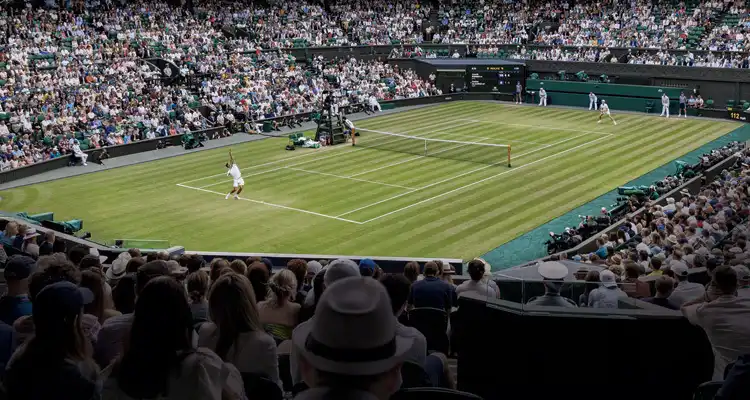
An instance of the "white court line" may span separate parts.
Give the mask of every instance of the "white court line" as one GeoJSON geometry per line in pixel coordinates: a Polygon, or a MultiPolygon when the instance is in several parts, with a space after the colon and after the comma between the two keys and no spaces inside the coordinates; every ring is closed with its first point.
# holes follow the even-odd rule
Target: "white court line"
{"type": "MultiPolygon", "coordinates": [[[[490,164],[482,167],[478,168],[447,178],[401,194],[364,206],[358,208],[338,215],[340,217],[351,214],[358,211],[395,199],[399,198],[417,191],[429,188],[476,172],[497,166],[499,164],[490,164]]],[[[600,138],[566,150],[523,165],[512,170],[501,173],[504,174],[538,162],[567,152],[609,137],[610,136],[603,136],[600,138]]],[[[530,151],[532,152],[524,153],[514,158],[517,159],[528,154],[530,154],[535,151],[530,151]]]]}
{"type": "Polygon", "coordinates": [[[445,192],[439,194],[401,208],[389,212],[362,222],[364,224],[374,221],[379,219],[402,211],[418,205],[423,204],[444,196],[457,192],[476,185],[519,170],[524,168],[546,160],[550,158],[558,156],[605,139],[609,138],[609,136],[603,136],[594,140],[554,154],[522,165],[513,169],[496,174],[491,176],[468,184],[452,190],[445,192]]]}
{"type": "Polygon", "coordinates": [[[416,188],[399,185],[363,179],[359,179],[351,177],[321,172],[319,171],[300,169],[301,168],[286,167],[286,169],[296,171],[307,173],[333,177],[368,183],[399,188],[411,190],[416,188]]]}
{"type": "MultiPolygon", "coordinates": [[[[253,165],[240,169],[244,170],[251,169],[271,165],[290,160],[309,156],[314,154],[318,154],[331,150],[345,148],[348,146],[330,146],[322,149],[316,150],[312,150],[311,152],[297,156],[289,157],[257,165],[253,165]]],[[[217,174],[200,178],[190,180],[180,183],[184,184],[207,179],[222,176],[227,174],[222,172],[221,174],[217,174]]]]}
{"type": "MultiPolygon", "coordinates": [[[[243,178],[247,178],[260,175],[266,174],[268,173],[286,169],[297,166],[319,161],[321,160],[338,156],[338,153],[329,155],[311,160],[301,162],[292,164],[288,166],[283,166],[274,168],[267,170],[257,172],[243,176],[243,178]]],[[[218,182],[198,187],[201,189],[218,185],[223,184],[228,182],[232,182],[231,178],[230,180],[225,180],[218,182]]],[[[212,177],[219,176],[220,175],[216,175],[212,177]]],[[[353,150],[359,150],[354,148],[353,150]]],[[[226,174],[220,174],[225,176],[226,174]]]]}
{"type": "Polygon", "coordinates": [[[614,135],[616,134],[605,132],[593,131],[589,131],[577,129],[569,128],[562,128],[539,125],[518,124],[514,123],[506,123],[498,121],[481,120],[471,119],[457,119],[460,120],[464,120],[479,123],[499,124],[501,125],[532,128],[564,131],[581,132],[593,134],[608,135],[614,135]]]}
{"type": "MultiPolygon", "coordinates": [[[[267,202],[263,201],[241,197],[238,199],[242,200],[264,205],[272,207],[295,211],[308,214],[317,216],[336,220],[360,225],[363,224],[362,222],[338,217],[319,213],[311,211],[267,202]]],[[[181,184],[175,184],[180,187],[181,187],[219,195],[224,196],[227,194],[216,191],[193,187],[181,184]]]]}

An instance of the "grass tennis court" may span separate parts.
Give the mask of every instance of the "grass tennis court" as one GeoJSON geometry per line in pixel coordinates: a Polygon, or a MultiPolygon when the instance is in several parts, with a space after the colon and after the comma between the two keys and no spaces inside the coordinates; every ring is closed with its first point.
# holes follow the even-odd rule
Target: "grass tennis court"
{"type": "Polygon", "coordinates": [[[436,139],[512,146],[512,168],[507,168],[506,148],[452,143],[424,156],[422,140],[403,140],[403,147],[392,145],[390,150],[345,146],[285,151],[286,139],[274,138],[232,147],[246,184],[241,201],[223,199],[231,187],[231,178],[226,176],[227,148],[217,149],[0,192],[2,211],[55,212],[56,220],[84,219],[84,230],[92,232],[94,241],[107,241],[117,238],[164,239],[192,250],[383,256],[404,256],[468,258],[478,256],[551,219],[737,128],[739,123],[694,119],[662,119],[651,115],[613,113],[619,124],[597,123],[597,112],[521,106],[484,102],[455,102],[358,121],[363,146],[388,132],[436,139]]]}

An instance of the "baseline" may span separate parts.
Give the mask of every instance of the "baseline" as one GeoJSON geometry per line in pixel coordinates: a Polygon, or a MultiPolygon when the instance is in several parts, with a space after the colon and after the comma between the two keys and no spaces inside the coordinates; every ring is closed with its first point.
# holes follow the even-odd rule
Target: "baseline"
{"type": "MultiPolygon", "coordinates": [[[[304,213],[321,217],[359,225],[363,224],[362,222],[330,215],[324,214],[302,209],[282,205],[248,198],[242,197],[238,198],[242,200],[264,205],[271,207],[304,213]]],[[[176,186],[208,193],[216,194],[220,196],[224,196],[227,194],[221,192],[180,184],[176,184],[176,186]]]]}

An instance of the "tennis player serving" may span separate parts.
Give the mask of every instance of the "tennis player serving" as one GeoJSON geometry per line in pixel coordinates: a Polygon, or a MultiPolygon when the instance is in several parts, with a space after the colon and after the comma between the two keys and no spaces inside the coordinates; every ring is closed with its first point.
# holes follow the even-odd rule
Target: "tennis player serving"
{"type": "Polygon", "coordinates": [[[233,194],[235,199],[239,199],[239,195],[242,191],[244,186],[244,180],[241,175],[241,172],[233,157],[231,149],[229,151],[229,161],[226,165],[227,169],[228,167],[227,175],[231,175],[233,179],[233,190],[226,195],[225,199],[229,199],[233,194]]]}

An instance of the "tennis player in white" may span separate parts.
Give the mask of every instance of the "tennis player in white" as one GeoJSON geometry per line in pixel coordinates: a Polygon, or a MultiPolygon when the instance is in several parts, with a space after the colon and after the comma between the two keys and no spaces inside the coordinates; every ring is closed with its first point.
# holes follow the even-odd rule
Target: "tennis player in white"
{"type": "Polygon", "coordinates": [[[611,115],[609,107],[605,100],[602,100],[599,108],[600,114],[599,119],[597,123],[601,123],[602,117],[606,114],[615,126],[617,123],[611,115]]]}
{"type": "Polygon", "coordinates": [[[244,186],[244,180],[241,175],[240,169],[234,160],[230,148],[229,155],[230,159],[226,166],[228,169],[227,175],[231,175],[233,179],[233,190],[226,195],[225,199],[229,199],[233,194],[235,199],[239,199],[239,195],[242,191],[244,186]]]}
{"type": "Polygon", "coordinates": [[[540,98],[539,106],[547,107],[547,94],[545,89],[544,88],[540,88],[539,94],[540,98]]]}
{"type": "Polygon", "coordinates": [[[669,98],[665,92],[661,97],[662,111],[660,116],[666,116],[666,118],[669,118],[669,102],[670,102],[669,98]]]}

